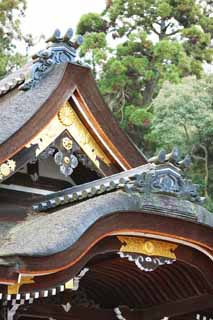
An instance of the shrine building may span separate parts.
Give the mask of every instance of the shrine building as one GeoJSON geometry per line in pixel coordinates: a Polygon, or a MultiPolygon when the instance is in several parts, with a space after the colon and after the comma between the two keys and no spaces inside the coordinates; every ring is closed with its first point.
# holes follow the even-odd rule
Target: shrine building
{"type": "Polygon", "coordinates": [[[82,44],[82,37],[72,40],[72,32],[70,28],[64,36],[57,29],[45,48],[38,53],[22,68],[0,80],[0,320],[54,319],[59,320],[167,320],[213,320],[213,215],[204,208],[196,185],[185,176],[189,164],[189,156],[181,159],[176,148],[167,154],[162,150],[158,156],[148,159],[134,144],[120,128],[100,94],[90,69],[77,59],[77,48],[82,44]]]}

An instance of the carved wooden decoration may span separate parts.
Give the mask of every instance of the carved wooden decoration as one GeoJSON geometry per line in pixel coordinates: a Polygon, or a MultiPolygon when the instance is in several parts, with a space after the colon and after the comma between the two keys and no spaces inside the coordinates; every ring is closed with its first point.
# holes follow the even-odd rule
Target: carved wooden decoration
{"type": "Polygon", "coordinates": [[[110,160],[104,153],[97,143],[83,124],[69,103],[70,102],[66,102],[61,109],[58,114],[58,120],[59,118],[61,124],[66,127],[69,132],[72,136],[77,142],[87,155],[99,169],[100,166],[100,161],[103,161],[106,165],[110,165],[110,160]]]}
{"type": "Polygon", "coordinates": [[[122,258],[126,258],[130,261],[135,263],[136,265],[140,270],[148,272],[156,270],[158,267],[167,264],[171,264],[175,262],[175,259],[166,258],[162,257],[158,257],[142,255],[143,254],[139,255],[134,253],[128,253],[118,252],[119,256],[122,258]]]}
{"type": "Polygon", "coordinates": [[[147,238],[137,237],[121,236],[117,236],[118,240],[121,241],[123,245],[121,246],[120,251],[123,252],[127,252],[136,253],[153,256],[157,256],[164,257],[172,259],[176,259],[176,256],[174,252],[178,245],[172,243],[156,240],[151,240],[147,238]]]}
{"type": "Polygon", "coordinates": [[[33,64],[31,73],[32,73],[30,81],[25,82],[21,88],[23,90],[28,90],[36,86],[39,82],[47,73],[51,71],[52,67],[57,64],[70,63],[75,62],[76,58],[76,51],[77,47],[83,43],[83,36],[78,36],[75,43],[72,42],[71,39],[73,35],[73,31],[70,27],[62,38],[60,30],[56,29],[53,35],[47,42],[51,44],[45,49],[40,51],[32,57],[33,59],[33,64]]]}
{"type": "Polygon", "coordinates": [[[171,194],[175,196],[188,198],[193,201],[200,201],[200,197],[197,190],[197,185],[193,184],[191,180],[184,178],[182,171],[178,167],[173,165],[170,162],[169,164],[165,164],[158,167],[157,169],[151,170],[135,177],[132,181],[127,187],[127,191],[147,192],[158,193],[171,194]]]}
{"type": "MultiPolygon", "coordinates": [[[[79,145],[88,157],[94,164],[98,168],[100,168],[100,162],[102,162],[106,165],[110,165],[111,161],[103,151],[80,120],[70,104],[66,102],[59,111],[58,113],[46,127],[25,147],[29,148],[35,145],[36,147],[36,156],[39,156],[51,143],[55,141],[60,134],[67,130],[79,145]]],[[[62,142],[66,149],[69,148],[67,140],[62,142]]]]}
{"type": "Polygon", "coordinates": [[[176,261],[176,257],[174,251],[178,246],[174,244],[166,242],[135,237],[118,236],[117,238],[123,243],[124,243],[121,247],[118,253],[121,258],[126,258],[130,261],[134,262],[139,269],[147,272],[156,270],[160,266],[166,264],[171,264],[176,261]]]}

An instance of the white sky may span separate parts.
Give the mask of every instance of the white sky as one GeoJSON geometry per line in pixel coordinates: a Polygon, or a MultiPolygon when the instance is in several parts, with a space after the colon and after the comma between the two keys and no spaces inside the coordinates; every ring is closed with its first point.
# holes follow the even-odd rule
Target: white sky
{"type": "MultiPolygon", "coordinates": [[[[22,30],[24,34],[31,33],[37,42],[41,34],[43,34],[47,40],[53,33],[56,28],[58,28],[65,33],[68,28],[71,27],[75,30],[77,24],[81,15],[90,12],[102,12],[105,7],[105,0],[39,0],[27,0],[27,4],[26,17],[22,21],[22,30]]],[[[34,47],[30,52],[31,54],[40,49],[44,48],[44,44],[42,41],[34,47]]],[[[24,48],[19,48],[23,51],[24,51],[24,48]]]]}

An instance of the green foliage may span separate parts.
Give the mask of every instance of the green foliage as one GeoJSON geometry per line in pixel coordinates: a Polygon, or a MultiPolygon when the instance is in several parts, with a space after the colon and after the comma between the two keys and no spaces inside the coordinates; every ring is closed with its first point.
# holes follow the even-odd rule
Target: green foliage
{"type": "Polygon", "coordinates": [[[104,33],[98,33],[92,32],[94,33],[91,33],[86,36],[84,41],[81,47],[81,55],[84,55],[92,49],[100,48],[104,48],[106,45],[106,41],[104,33]]]}
{"type": "Polygon", "coordinates": [[[139,108],[135,108],[135,110],[132,110],[131,115],[130,113],[128,119],[130,123],[136,126],[144,126],[142,127],[147,128],[151,123],[152,118],[152,114],[146,110],[144,109],[139,108]]]}
{"type": "Polygon", "coordinates": [[[99,33],[93,32],[86,35],[85,35],[83,44],[82,45],[80,51],[80,57],[84,57],[84,61],[90,65],[93,71],[95,78],[97,74],[97,68],[100,64],[101,66],[107,58],[106,51],[105,52],[106,45],[106,41],[105,34],[102,32],[99,33]]]}
{"type": "Polygon", "coordinates": [[[159,1],[159,3],[157,5],[157,15],[160,16],[165,19],[170,17],[172,13],[172,8],[170,4],[169,5],[168,1],[159,1]]]}
{"type": "Polygon", "coordinates": [[[213,50],[212,46],[213,34],[213,11],[212,0],[112,0],[102,14],[88,14],[82,17],[78,26],[78,32],[84,35],[85,41],[81,54],[91,66],[98,82],[101,91],[120,124],[138,145],[149,155],[153,155],[154,151],[162,147],[170,149],[177,144],[183,153],[190,153],[195,162],[190,174],[194,180],[201,185],[202,192],[208,197],[207,208],[213,208],[213,202],[209,196],[213,191],[213,150],[213,102],[212,98],[213,86],[213,76],[204,77],[203,62],[211,63],[213,59],[213,50]]]}
{"type": "Polygon", "coordinates": [[[204,204],[207,209],[212,213],[213,211],[213,200],[210,198],[208,198],[205,203],[206,204],[204,204]]]}
{"type": "Polygon", "coordinates": [[[15,41],[19,41],[24,40],[31,44],[31,36],[25,37],[23,36],[20,29],[20,20],[23,16],[26,8],[26,0],[1,0],[0,3],[0,77],[2,77],[5,73],[9,71],[16,66],[23,64],[25,58],[16,52],[16,48],[15,41]]]}
{"type": "Polygon", "coordinates": [[[211,63],[213,59],[213,51],[211,44],[213,33],[212,7],[207,5],[210,0],[204,1],[198,0],[114,0],[101,15],[91,13],[83,16],[78,25],[78,32],[85,35],[85,43],[82,49],[81,53],[92,67],[102,93],[109,103],[112,110],[122,125],[140,147],[149,150],[149,145],[140,137],[139,130],[146,132],[148,128],[144,128],[142,115],[147,109],[152,101],[157,95],[164,81],[168,80],[173,83],[179,83],[183,77],[195,75],[199,79],[203,74],[203,62],[211,63]],[[131,105],[138,109],[131,117],[127,117],[126,109],[131,105]],[[94,67],[98,62],[98,68],[94,67]],[[100,34],[101,40],[97,39],[100,34]]]}
{"type": "Polygon", "coordinates": [[[80,19],[79,23],[77,27],[77,34],[81,34],[82,35],[86,33],[95,32],[102,32],[106,30],[106,22],[102,19],[100,15],[96,13],[90,13],[83,15],[80,19]]]}
{"type": "Polygon", "coordinates": [[[158,96],[154,100],[152,105],[153,105],[154,112],[152,126],[152,134],[159,136],[157,143],[160,145],[167,145],[170,147],[175,144],[179,144],[184,152],[190,151],[191,147],[196,143],[200,143],[207,142],[211,136],[213,138],[213,97],[211,91],[213,88],[213,77],[210,76],[200,80],[196,80],[195,78],[191,77],[184,78],[177,86],[169,82],[165,82],[158,96]]]}
{"type": "MultiPolygon", "coordinates": [[[[146,138],[155,145],[156,149],[163,147],[170,149],[176,144],[184,154],[189,152],[194,160],[194,166],[191,172],[193,179],[200,184],[206,196],[213,193],[213,182],[211,176],[213,161],[213,100],[213,74],[197,81],[195,77],[189,77],[185,78],[177,85],[173,84],[169,82],[165,82],[159,94],[154,100],[152,105],[153,113],[151,131],[146,138]]],[[[211,203],[210,197],[207,203],[211,203]]]]}

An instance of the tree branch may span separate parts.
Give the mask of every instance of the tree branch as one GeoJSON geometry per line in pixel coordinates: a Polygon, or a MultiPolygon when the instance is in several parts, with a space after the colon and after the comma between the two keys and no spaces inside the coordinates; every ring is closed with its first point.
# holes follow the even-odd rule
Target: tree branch
{"type": "Polygon", "coordinates": [[[183,123],[183,126],[185,133],[188,145],[190,145],[190,135],[189,135],[186,123],[183,123]]]}
{"type": "Polygon", "coordinates": [[[165,35],[167,36],[171,36],[176,34],[180,32],[181,30],[182,29],[177,29],[177,30],[172,32],[168,34],[165,35]]]}
{"type": "Polygon", "coordinates": [[[152,26],[151,30],[160,37],[161,34],[152,26]]]}

